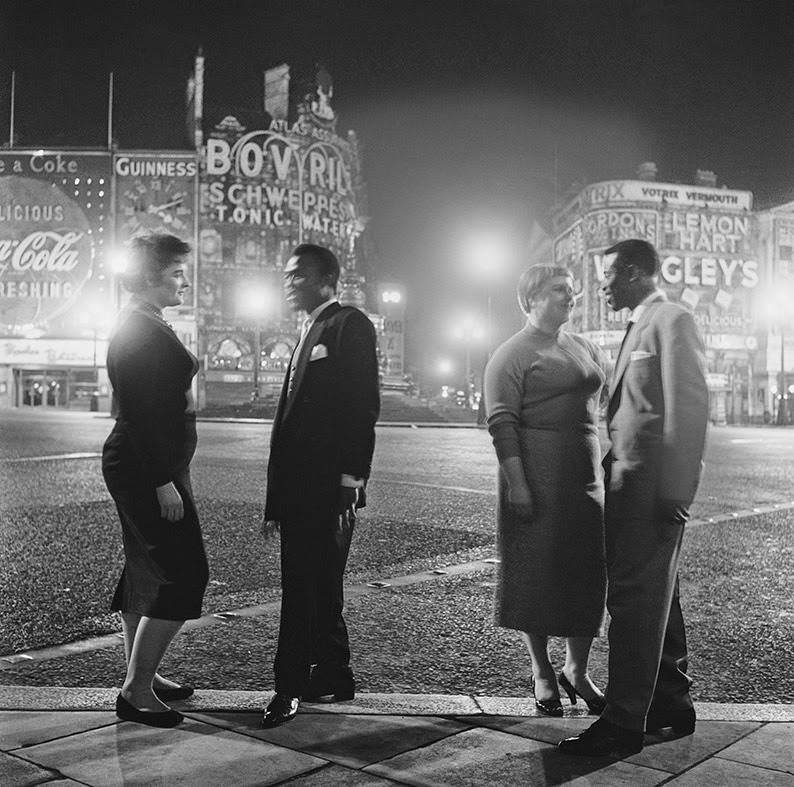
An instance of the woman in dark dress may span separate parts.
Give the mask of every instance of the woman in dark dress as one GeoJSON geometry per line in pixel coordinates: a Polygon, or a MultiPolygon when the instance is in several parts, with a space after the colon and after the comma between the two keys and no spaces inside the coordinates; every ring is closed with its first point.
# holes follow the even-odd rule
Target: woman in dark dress
{"type": "Polygon", "coordinates": [[[162,315],[162,308],[180,305],[187,287],[186,259],[191,247],[172,234],[154,233],[131,240],[128,266],[121,281],[134,294],[120,316],[108,348],[107,370],[112,385],[116,423],[104,446],[102,466],[105,482],[116,504],[122,528],[125,564],[111,607],[121,613],[127,663],[127,675],[117,699],[116,712],[120,718],[163,727],[175,726],[184,718],[165,702],[189,696],[194,691],[162,677],[156,672],[168,646],[186,619],[200,617],[203,595],[208,579],[208,566],[191,487],[189,467],[196,445],[195,409],[190,384],[198,369],[197,359],[184,347],[162,315]]]}
{"type": "Polygon", "coordinates": [[[497,542],[501,559],[496,599],[496,624],[521,631],[532,661],[536,708],[545,715],[563,715],[557,682],[575,703],[580,695],[594,714],[603,710],[604,698],[588,676],[587,665],[592,638],[599,634],[604,616],[606,583],[603,514],[604,495],[597,428],[598,399],[605,380],[604,362],[597,346],[580,335],[560,331],[574,307],[573,277],[567,269],[549,265],[535,265],[522,275],[518,288],[519,303],[527,318],[526,326],[496,350],[485,371],[485,392],[489,428],[500,465],[497,511],[497,542]],[[566,663],[557,677],[548,656],[548,636],[566,637],[566,663]]]}

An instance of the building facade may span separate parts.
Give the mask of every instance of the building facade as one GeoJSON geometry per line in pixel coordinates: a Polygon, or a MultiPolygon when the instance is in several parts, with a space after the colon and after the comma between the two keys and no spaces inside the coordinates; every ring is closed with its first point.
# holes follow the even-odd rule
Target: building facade
{"type": "MultiPolygon", "coordinates": [[[[107,340],[115,314],[126,299],[113,276],[115,258],[134,234],[151,230],[172,232],[190,243],[196,251],[191,300],[168,314],[177,334],[202,362],[196,385],[199,407],[276,398],[298,335],[298,318],[284,305],[280,270],[296,245],[308,241],[333,248],[343,268],[338,296],[342,302],[365,308],[363,235],[369,217],[356,134],[337,135],[330,77],[321,70],[295,102],[295,120],[288,120],[288,70],[279,67],[274,117],[264,112],[266,128],[247,128],[233,115],[225,115],[204,138],[199,115],[194,120],[196,151],[48,150],[11,149],[0,152],[0,407],[43,406],[108,410],[109,390],[105,367],[107,340]]],[[[382,334],[383,317],[370,315],[382,334]]]]}
{"type": "MultiPolygon", "coordinates": [[[[779,373],[780,324],[771,325],[768,315],[770,293],[780,285],[780,253],[791,257],[794,217],[791,210],[754,211],[752,192],[717,187],[713,173],[698,171],[694,185],[657,182],[655,164],[641,167],[637,179],[600,182],[583,187],[554,217],[554,260],[571,267],[581,285],[581,299],[571,327],[595,340],[613,361],[624,333],[628,313],[612,313],[598,293],[605,267],[604,251],[616,242],[630,238],[646,239],[658,249],[661,260],[660,286],[671,300],[690,308],[705,338],[712,421],[719,423],[761,422],[775,419],[779,405],[777,397],[781,382],[773,383],[779,373]]],[[[794,372],[794,342],[785,362],[786,372],[794,372]]]]}

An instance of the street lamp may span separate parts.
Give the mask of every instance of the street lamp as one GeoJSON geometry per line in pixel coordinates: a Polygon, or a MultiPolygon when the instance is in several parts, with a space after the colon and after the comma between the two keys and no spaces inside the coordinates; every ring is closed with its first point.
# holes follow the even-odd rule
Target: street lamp
{"type": "Polygon", "coordinates": [[[475,318],[471,316],[464,316],[455,326],[452,333],[455,338],[462,341],[464,348],[464,364],[465,388],[467,405],[471,408],[474,402],[472,373],[471,366],[471,351],[472,343],[481,341],[486,334],[481,323],[475,318]]]}
{"type": "Polygon", "coordinates": [[[786,407],[789,396],[786,383],[785,350],[785,324],[788,313],[792,288],[789,280],[781,278],[772,291],[768,293],[767,305],[769,318],[772,325],[777,327],[780,339],[780,365],[777,391],[772,393],[777,397],[777,411],[775,419],[776,425],[788,425],[788,415],[786,411],[786,407]]]}
{"type": "Polygon", "coordinates": [[[462,257],[464,266],[472,279],[482,284],[485,296],[485,327],[487,335],[486,347],[487,351],[487,358],[490,358],[492,347],[492,336],[494,332],[491,324],[492,320],[492,309],[491,286],[505,269],[510,256],[509,246],[504,237],[495,233],[483,233],[471,236],[465,240],[462,257]]]}
{"type": "Polygon", "coordinates": [[[79,314],[79,322],[90,329],[93,341],[92,350],[92,378],[94,389],[90,401],[90,408],[93,412],[98,409],[99,384],[98,341],[101,332],[105,335],[113,317],[113,310],[107,300],[96,294],[86,298],[82,304],[82,309],[79,314]]]}
{"type": "Polygon", "coordinates": [[[238,294],[238,313],[245,318],[252,319],[254,323],[253,386],[251,401],[255,403],[259,400],[260,394],[261,335],[263,318],[269,314],[273,314],[278,305],[278,298],[273,289],[262,282],[246,282],[241,285],[238,294]]]}
{"type": "MultiPolygon", "coordinates": [[[[504,236],[491,231],[472,235],[465,239],[462,258],[464,265],[472,279],[481,283],[484,289],[485,299],[486,364],[491,355],[494,331],[492,323],[492,308],[491,287],[505,269],[510,258],[510,247],[504,236]]],[[[484,424],[486,419],[484,394],[480,396],[477,421],[480,425],[484,424]]],[[[483,370],[483,377],[481,388],[484,389],[485,364],[483,370]]]]}

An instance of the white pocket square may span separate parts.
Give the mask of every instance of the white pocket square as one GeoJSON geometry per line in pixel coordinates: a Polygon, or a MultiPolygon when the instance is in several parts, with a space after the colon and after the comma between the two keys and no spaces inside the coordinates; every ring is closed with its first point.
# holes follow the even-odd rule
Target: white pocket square
{"type": "Polygon", "coordinates": [[[328,356],[328,351],[326,346],[322,344],[318,344],[313,347],[312,348],[310,356],[310,362],[324,358],[328,356]]]}
{"type": "Polygon", "coordinates": [[[655,354],[647,351],[640,350],[636,350],[631,352],[630,357],[630,361],[636,361],[648,358],[655,357],[655,354]]]}

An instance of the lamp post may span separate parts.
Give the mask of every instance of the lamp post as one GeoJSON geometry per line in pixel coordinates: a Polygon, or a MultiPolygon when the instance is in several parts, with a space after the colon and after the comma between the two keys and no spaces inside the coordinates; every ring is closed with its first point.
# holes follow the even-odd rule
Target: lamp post
{"type": "Polygon", "coordinates": [[[98,342],[101,329],[104,334],[112,319],[112,312],[110,303],[97,294],[89,296],[84,302],[83,310],[79,317],[80,323],[87,324],[91,331],[92,343],[92,381],[94,388],[90,398],[90,411],[97,411],[99,407],[99,381],[98,342]]]}
{"type": "Polygon", "coordinates": [[[272,289],[263,282],[244,282],[238,292],[238,307],[240,315],[253,321],[253,354],[251,403],[256,403],[260,397],[261,332],[263,327],[262,323],[265,315],[274,311],[274,305],[278,300],[272,289]]]}
{"type": "Polygon", "coordinates": [[[780,379],[778,393],[778,408],[776,422],[777,425],[786,425],[788,421],[785,407],[787,398],[787,393],[785,369],[785,346],[784,317],[783,310],[779,309],[779,316],[780,348],[780,379]]]}
{"type": "MultiPolygon", "coordinates": [[[[465,266],[472,278],[482,284],[485,298],[485,314],[486,364],[490,358],[494,332],[492,322],[492,284],[505,268],[510,256],[509,246],[502,235],[494,232],[486,232],[470,236],[466,241],[463,253],[465,266]]],[[[480,396],[477,422],[484,425],[486,419],[484,394],[480,396]]],[[[481,388],[484,389],[484,364],[481,388]]]]}
{"type": "Polygon", "coordinates": [[[462,340],[464,348],[464,358],[465,394],[467,405],[470,409],[474,403],[472,374],[471,363],[471,350],[472,342],[481,340],[484,335],[483,327],[474,317],[468,316],[460,320],[453,330],[453,334],[456,339],[462,340]]]}

